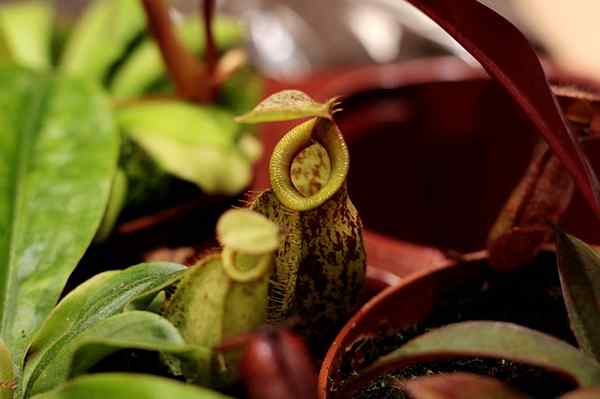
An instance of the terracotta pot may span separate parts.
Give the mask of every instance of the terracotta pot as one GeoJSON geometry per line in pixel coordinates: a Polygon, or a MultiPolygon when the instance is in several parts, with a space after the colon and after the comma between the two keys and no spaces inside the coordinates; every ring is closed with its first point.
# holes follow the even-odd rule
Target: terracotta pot
{"type": "MultiPolygon", "coordinates": [[[[318,392],[320,399],[330,399],[339,397],[329,391],[333,383],[338,384],[342,375],[341,367],[343,358],[352,355],[352,345],[363,338],[376,337],[384,332],[398,332],[424,322],[432,313],[438,304],[450,297],[463,298],[463,293],[470,289],[476,297],[483,287],[494,287],[492,296],[495,300],[476,306],[476,319],[510,321],[549,333],[571,342],[574,342],[561,298],[551,298],[551,306],[539,299],[546,296],[546,284],[559,284],[556,269],[550,265],[553,261],[554,253],[546,251],[540,254],[533,263],[514,274],[496,273],[487,266],[487,252],[482,251],[465,255],[462,261],[458,261],[450,265],[416,273],[406,278],[399,284],[385,290],[366,303],[346,324],[340,332],[326,355],[320,371],[318,392]]],[[[468,310],[460,316],[467,320],[472,320],[468,310]]]]}
{"type": "MultiPolygon", "coordinates": [[[[390,270],[401,276],[420,270],[449,263],[447,254],[476,251],[484,248],[488,232],[504,203],[522,176],[530,160],[534,144],[539,140],[529,121],[500,86],[488,78],[483,70],[466,64],[456,58],[441,57],[393,65],[371,66],[315,77],[305,82],[289,85],[271,84],[270,91],[296,87],[321,100],[337,95],[344,95],[343,109],[335,117],[348,143],[351,156],[349,183],[350,194],[361,215],[367,231],[365,235],[370,265],[390,270]]],[[[594,216],[580,197],[576,196],[564,219],[564,228],[592,243],[600,243],[600,231],[596,228],[594,216]]],[[[262,138],[265,148],[265,156],[257,168],[256,189],[268,187],[268,158],[275,144],[292,123],[265,125],[262,138]]],[[[549,72],[567,81],[572,79],[548,68],[549,72]]],[[[590,144],[590,151],[600,153],[600,144],[590,144]]],[[[600,171],[600,156],[595,156],[597,166],[600,171]]]]}

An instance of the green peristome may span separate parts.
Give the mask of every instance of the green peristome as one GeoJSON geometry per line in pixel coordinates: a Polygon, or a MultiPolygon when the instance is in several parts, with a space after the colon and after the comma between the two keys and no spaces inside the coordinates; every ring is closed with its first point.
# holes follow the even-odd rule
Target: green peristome
{"type": "Polygon", "coordinates": [[[145,29],[146,20],[140,0],[95,0],[85,11],[78,21],[65,46],[60,65],[60,70],[68,74],[87,78],[96,82],[101,82],[106,78],[111,66],[123,56],[131,42],[145,29]]]}
{"type": "Polygon", "coordinates": [[[410,341],[396,350],[378,360],[364,372],[367,376],[375,376],[389,369],[402,367],[433,359],[440,360],[461,357],[479,357],[503,359],[558,372],[569,377],[583,388],[600,384],[600,364],[574,347],[554,337],[514,324],[502,322],[474,321],[453,324],[433,330],[410,341]]]}
{"type": "Polygon", "coordinates": [[[182,179],[196,184],[206,192],[214,194],[235,194],[247,187],[251,179],[251,162],[244,155],[238,146],[238,141],[241,133],[239,128],[233,121],[232,115],[226,110],[211,106],[197,106],[178,101],[163,100],[136,104],[120,109],[117,114],[119,124],[125,133],[142,148],[166,171],[182,179]]]}
{"type": "Polygon", "coordinates": [[[203,388],[189,385],[169,379],[154,376],[138,374],[105,373],[94,375],[82,376],[52,391],[36,395],[31,399],[133,399],[163,399],[167,398],[188,399],[233,399],[222,394],[203,388]]]}
{"type": "Polygon", "coordinates": [[[21,369],[26,349],[34,333],[48,315],[58,299],[66,281],[93,238],[106,207],[117,160],[119,139],[106,98],[95,86],[80,80],[60,77],[54,78],[11,67],[0,67],[0,153],[0,237],[0,262],[3,266],[0,271],[0,335],[11,352],[16,370],[21,369]]]}
{"type": "MultiPolygon", "coordinates": [[[[166,75],[164,64],[158,47],[152,39],[148,38],[135,49],[116,73],[110,84],[110,91],[113,96],[120,99],[134,97],[146,92],[149,88],[166,75]]],[[[229,48],[242,43],[244,34],[242,26],[236,21],[220,16],[213,21],[213,32],[218,49],[224,49],[229,48]]],[[[202,54],[205,50],[204,32],[201,21],[197,18],[188,18],[176,30],[186,48],[195,53],[202,54]]]]}
{"type": "Polygon", "coordinates": [[[337,105],[337,98],[331,99],[325,103],[319,103],[315,101],[306,94],[297,90],[284,90],[268,97],[258,104],[254,109],[247,113],[236,118],[237,123],[247,123],[251,124],[268,122],[292,120],[297,119],[313,117],[317,117],[331,119],[334,107],[337,105]]]}
{"type": "Polygon", "coordinates": [[[600,255],[592,248],[581,240],[567,234],[556,228],[557,262],[564,299],[567,309],[571,327],[581,349],[600,361],[600,255]]]}
{"type": "Polygon", "coordinates": [[[52,5],[45,1],[24,1],[0,6],[0,39],[6,52],[1,58],[9,59],[21,66],[39,70],[44,70],[49,68],[51,64],[51,58],[50,54],[52,30],[52,21],[54,14],[52,5]]]}
{"type": "Polygon", "coordinates": [[[400,388],[410,394],[411,399],[446,399],[450,398],[471,399],[527,399],[527,396],[515,390],[503,383],[492,378],[473,374],[463,373],[452,373],[419,377],[405,381],[400,381],[398,384],[400,388]]]}
{"type": "Polygon", "coordinates": [[[110,271],[99,274],[79,286],[65,297],[54,309],[35,337],[27,352],[27,361],[23,378],[23,390],[27,395],[34,394],[53,387],[64,376],[64,372],[52,372],[53,368],[65,367],[54,363],[64,359],[77,348],[76,340],[85,335],[89,331],[107,318],[121,313],[137,301],[154,296],[158,292],[180,279],[185,268],[181,265],[166,263],[147,263],[131,267],[122,271],[110,271]],[[61,378],[53,379],[55,374],[61,378]]]}

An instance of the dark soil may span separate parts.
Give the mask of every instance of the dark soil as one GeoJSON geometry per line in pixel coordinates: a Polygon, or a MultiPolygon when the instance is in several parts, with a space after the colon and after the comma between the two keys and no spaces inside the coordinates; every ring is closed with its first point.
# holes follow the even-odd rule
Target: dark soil
{"type": "MultiPolygon", "coordinates": [[[[493,320],[511,322],[541,331],[574,344],[575,340],[570,330],[561,292],[553,254],[545,253],[538,257],[534,263],[515,273],[509,274],[499,274],[490,270],[482,281],[465,285],[458,290],[448,293],[423,323],[400,332],[393,333],[385,332],[379,337],[358,342],[346,355],[340,368],[346,379],[373,362],[378,357],[395,349],[412,338],[432,329],[452,323],[471,320],[493,320]]],[[[393,384],[393,380],[445,372],[462,371],[491,376],[508,383],[535,398],[548,398],[555,397],[573,388],[572,384],[551,373],[538,368],[517,364],[506,360],[480,359],[461,359],[451,361],[415,366],[396,371],[378,379],[362,391],[355,399],[365,399],[406,398],[393,384]]]]}

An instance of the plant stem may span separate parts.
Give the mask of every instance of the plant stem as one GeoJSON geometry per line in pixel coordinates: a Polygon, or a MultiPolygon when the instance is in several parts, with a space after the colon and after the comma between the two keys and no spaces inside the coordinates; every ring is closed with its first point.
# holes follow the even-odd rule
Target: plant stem
{"type": "Polygon", "coordinates": [[[204,29],[206,45],[206,62],[208,73],[211,78],[214,76],[217,62],[217,53],[213,30],[213,24],[215,5],[215,0],[202,0],[202,13],[204,20],[204,29]]]}
{"type": "Polygon", "coordinates": [[[208,102],[211,98],[211,88],[206,75],[206,69],[181,43],[174,30],[167,6],[163,0],[142,0],[148,22],[149,28],[152,34],[157,42],[170,77],[175,87],[176,93],[183,98],[194,101],[203,102],[208,102]]]}

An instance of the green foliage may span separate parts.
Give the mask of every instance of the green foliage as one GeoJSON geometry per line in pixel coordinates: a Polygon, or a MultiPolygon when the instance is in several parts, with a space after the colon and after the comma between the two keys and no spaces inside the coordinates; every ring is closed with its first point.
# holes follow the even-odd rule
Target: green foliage
{"type": "Polygon", "coordinates": [[[131,105],[118,110],[117,117],[120,125],[126,134],[156,160],[161,168],[178,177],[196,184],[207,192],[230,194],[238,193],[249,184],[251,177],[251,163],[240,150],[237,143],[240,133],[239,127],[233,122],[233,115],[223,109],[212,106],[196,106],[183,102],[168,100],[162,100],[131,105]]]}
{"type": "Polygon", "coordinates": [[[79,76],[101,83],[107,75],[109,69],[123,54],[134,38],[144,30],[145,24],[145,18],[141,4],[139,0],[95,0],[86,10],[84,14],[79,20],[68,40],[61,59],[60,70],[68,74],[79,76]]]}
{"type": "Polygon", "coordinates": [[[23,379],[23,385],[26,392],[34,394],[54,387],[68,376],[69,360],[88,334],[102,338],[105,334],[97,332],[111,330],[105,325],[98,326],[99,322],[110,323],[105,320],[135,306],[137,301],[146,301],[159,291],[172,284],[182,276],[183,266],[164,263],[139,264],[122,271],[112,271],[99,274],[78,287],[63,299],[52,312],[36,335],[28,350],[27,362],[23,379]]]}
{"type": "Polygon", "coordinates": [[[66,281],[95,234],[105,209],[116,164],[119,140],[106,99],[96,87],[80,80],[46,77],[10,67],[2,67],[0,71],[0,139],[0,195],[0,262],[3,266],[0,272],[0,333],[11,353],[18,369],[22,363],[25,350],[34,332],[44,320],[56,302],[66,281]]]}
{"type": "Polygon", "coordinates": [[[80,377],[60,387],[53,391],[34,396],[34,399],[130,399],[162,399],[166,398],[189,399],[231,399],[230,397],[201,388],[162,378],[145,375],[107,373],[80,377]]]}
{"type": "Polygon", "coordinates": [[[582,350],[600,361],[600,257],[596,251],[582,241],[561,231],[556,228],[556,239],[558,254],[558,265],[564,297],[572,329],[582,350]]]}
{"type": "MultiPolygon", "coordinates": [[[[165,77],[165,67],[158,47],[154,41],[148,38],[136,47],[116,73],[109,86],[110,93],[119,99],[133,97],[141,95],[154,85],[158,81],[165,77]]],[[[227,49],[242,43],[244,36],[243,29],[236,20],[221,17],[215,19],[213,29],[215,40],[219,49],[227,49]]],[[[178,28],[177,33],[187,48],[199,55],[204,53],[205,49],[204,33],[201,22],[196,18],[192,17],[181,22],[178,28]]],[[[257,104],[252,102],[251,106],[257,104]]]]}
{"type": "Polygon", "coordinates": [[[48,2],[40,1],[25,1],[1,6],[0,11],[0,42],[5,51],[4,58],[9,59],[20,65],[35,69],[43,70],[49,68],[51,63],[50,46],[52,31],[53,8],[48,2]]]}
{"type": "Polygon", "coordinates": [[[127,177],[122,169],[118,168],[113,179],[108,205],[107,205],[101,225],[96,234],[95,241],[100,242],[108,238],[116,222],[118,217],[126,202],[127,194],[127,183],[128,185],[127,177]]]}

